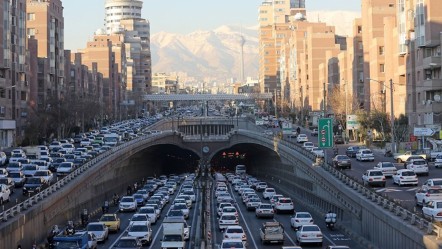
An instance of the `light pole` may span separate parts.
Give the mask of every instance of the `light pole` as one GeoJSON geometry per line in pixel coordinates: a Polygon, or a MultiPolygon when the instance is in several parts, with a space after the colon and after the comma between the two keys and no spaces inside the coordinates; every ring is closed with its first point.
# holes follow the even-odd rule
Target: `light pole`
{"type": "Polygon", "coordinates": [[[395,153],[396,151],[395,135],[394,118],[395,118],[394,116],[393,91],[393,80],[391,79],[389,80],[390,84],[390,87],[387,87],[385,83],[386,82],[380,82],[380,81],[369,78],[367,78],[367,80],[376,82],[381,83],[385,86],[383,87],[389,88],[390,92],[390,110],[391,134],[391,147],[392,153],[395,153]]]}

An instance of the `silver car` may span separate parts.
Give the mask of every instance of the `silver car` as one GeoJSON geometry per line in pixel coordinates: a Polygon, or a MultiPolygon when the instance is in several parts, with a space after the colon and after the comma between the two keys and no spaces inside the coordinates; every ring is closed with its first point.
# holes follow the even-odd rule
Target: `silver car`
{"type": "Polygon", "coordinates": [[[86,230],[91,233],[93,233],[96,237],[98,242],[103,242],[108,239],[109,233],[108,228],[104,223],[100,222],[92,222],[87,225],[86,230]]]}

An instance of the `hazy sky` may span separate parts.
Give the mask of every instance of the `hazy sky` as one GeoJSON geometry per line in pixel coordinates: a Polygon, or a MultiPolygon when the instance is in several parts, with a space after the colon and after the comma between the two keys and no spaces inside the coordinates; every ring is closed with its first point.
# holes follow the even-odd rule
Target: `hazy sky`
{"type": "MultiPolygon", "coordinates": [[[[189,33],[196,30],[211,30],[225,24],[230,25],[257,26],[258,16],[258,8],[263,0],[144,0],[142,17],[150,21],[151,29],[151,34],[163,31],[177,33],[189,33]]],[[[65,49],[70,49],[75,50],[79,48],[84,48],[88,39],[92,37],[94,33],[98,28],[102,28],[104,24],[104,0],[63,0],[65,23],[65,49]]],[[[360,11],[360,0],[306,0],[307,11],[324,10],[341,10],[360,11]]]]}

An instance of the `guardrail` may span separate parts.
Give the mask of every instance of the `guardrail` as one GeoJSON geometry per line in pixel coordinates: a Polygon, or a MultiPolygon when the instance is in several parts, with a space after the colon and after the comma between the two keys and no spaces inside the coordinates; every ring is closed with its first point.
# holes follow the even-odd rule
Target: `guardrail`
{"type": "Polygon", "coordinates": [[[112,154],[117,153],[125,153],[124,148],[127,148],[134,144],[141,142],[143,140],[156,138],[161,135],[166,136],[174,133],[162,132],[161,133],[157,133],[146,135],[141,136],[116,146],[92,159],[87,162],[56,182],[40,192],[30,197],[8,209],[1,212],[0,215],[0,221],[6,221],[10,218],[12,218],[16,215],[30,208],[34,205],[41,201],[50,196],[57,191],[77,177],[96,164],[104,160],[112,154]]]}
{"type": "MultiPolygon", "coordinates": [[[[360,183],[351,178],[340,171],[327,162],[316,164],[329,172],[335,177],[354,190],[360,193],[369,200],[376,203],[393,214],[402,218],[402,220],[423,230],[428,234],[434,234],[440,239],[442,235],[442,226],[434,223],[410,211],[403,207],[398,203],[388,199],[372,190],[364,186],[360,183]]],[[[278,139],[278,142],[287,147],[294,150],[303,156],[304,156],[304,159],[309,159],[312,164],[316,161],[316,157],[313,153],[308,151],[297,145],[284,140],[280,139],[275,136],[270,136],[261,134],[256,132],[244,130],[238,130],[239,134],[243,133],[244,134],[259,140],[266,139],[272,139],[270,140],[278,139]]]]}

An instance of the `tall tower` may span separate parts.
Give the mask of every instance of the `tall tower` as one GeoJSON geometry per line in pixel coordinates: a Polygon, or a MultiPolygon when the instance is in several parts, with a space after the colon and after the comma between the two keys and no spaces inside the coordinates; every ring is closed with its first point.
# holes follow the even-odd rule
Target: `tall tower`
{"type": "Polygon", "coordinates": [[[245,83],[245,79],[244,66],[244,45],[246,41],[245,40],[244,36],[241,33],[240,39],[240,43],[241,49],[240,53],[241,57],[241,62],[240,75],[241,83],[245,83]]]}
{"type": "Polygon", "coordinates": [[[140,0],[105,0],[105,27],[107,35],[110,34],[121,31],[120,21],[124,19],[141,19],[141,13],[143,2],[140,0]]]}

